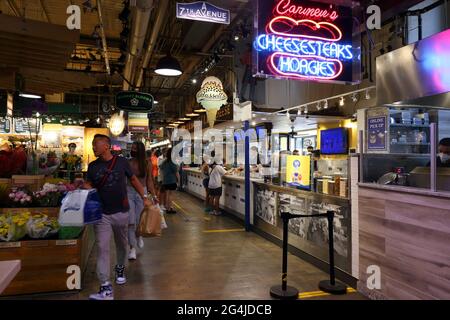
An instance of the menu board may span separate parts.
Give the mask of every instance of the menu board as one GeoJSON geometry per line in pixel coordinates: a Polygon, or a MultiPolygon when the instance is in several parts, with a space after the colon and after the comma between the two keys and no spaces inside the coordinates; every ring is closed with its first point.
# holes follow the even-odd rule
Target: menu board
{"type": "Polygon", "coordinates": [[[7,134],[11,133],[11,119],[7,118],[0,118],[0,134],[7,134]]]}
{"type": "Polygon", "coordinates": [[[34,134],[39,133],[41,129],[41,125],[40,120],[31,118],[15,118],[14,121],[14,132],[17,134],[30,134],[30,133],[34,134]]]}

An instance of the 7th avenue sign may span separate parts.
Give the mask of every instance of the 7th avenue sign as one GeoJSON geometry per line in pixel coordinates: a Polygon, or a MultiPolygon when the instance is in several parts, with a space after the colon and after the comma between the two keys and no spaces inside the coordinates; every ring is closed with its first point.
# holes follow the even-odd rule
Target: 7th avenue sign
{"type": "Polygon", "coordinates": [[[121,91],[116,96],[116,106],[121,110],[132,112],[139,112],[148,113],[152,111],[154,102],[154,99],[152,95],[147,93],[143,93],[132,91],[121,91]]]}

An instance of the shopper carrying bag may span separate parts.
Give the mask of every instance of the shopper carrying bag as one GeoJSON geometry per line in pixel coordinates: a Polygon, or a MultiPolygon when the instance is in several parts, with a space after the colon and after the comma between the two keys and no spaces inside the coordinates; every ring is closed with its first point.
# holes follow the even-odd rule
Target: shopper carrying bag
{"type": "Polygon", "coordinates": [[[149,205],[144,208],[141,214],[138,231],[139,236],[146,237],[156,237],[161,236],[161,215],[160,211],[157,206],[153,205],[149,205]]]}

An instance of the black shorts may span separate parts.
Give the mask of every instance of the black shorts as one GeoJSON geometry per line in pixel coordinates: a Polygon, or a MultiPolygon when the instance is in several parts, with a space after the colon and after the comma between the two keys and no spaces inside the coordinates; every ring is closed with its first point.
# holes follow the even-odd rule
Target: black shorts
{"type": "Polygon", "coordinates": [[[222,187],[218,188],[214,188],[214,189],[209,188],[209,195],[214,197],[215,196],[221,196],[222,194],[222,187]]]}
{"type": "Polygon", "coordinates": [[[209,182],[209,178],[205,178],[204,180],[203,178],[203,185],[205,189],[208,189],[209,182]]]}
{"type": "Polygon", "coordinates": [[[173,191],[177,189],[177,184],[163,184],[161,189],[163,190],[161,191],[169,191],[167,190],[173,191]]]}

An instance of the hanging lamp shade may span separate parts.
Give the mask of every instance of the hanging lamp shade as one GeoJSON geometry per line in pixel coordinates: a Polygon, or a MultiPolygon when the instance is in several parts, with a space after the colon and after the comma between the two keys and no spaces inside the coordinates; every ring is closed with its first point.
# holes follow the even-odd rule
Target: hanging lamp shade
{"type": "Polygon", "coordinates": [[[160,59],[157,64],[155,69],[155,73],[165,76],[178,76],[182,74],[182,70],[179,61],[175,58],[168,54],[160,59]]]}

